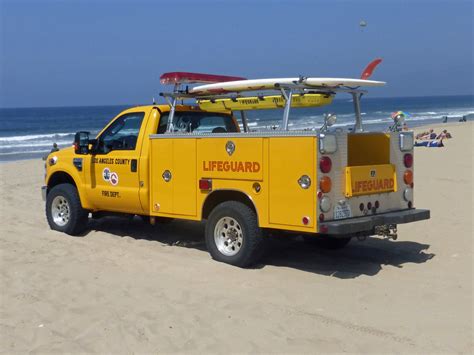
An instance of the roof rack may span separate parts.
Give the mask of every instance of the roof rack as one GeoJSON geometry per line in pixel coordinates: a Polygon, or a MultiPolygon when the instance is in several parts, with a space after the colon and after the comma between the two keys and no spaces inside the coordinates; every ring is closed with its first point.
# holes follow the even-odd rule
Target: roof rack
{"type": "MultiPolygon", "coordinates": [[[[333,96],[341,92],[350,94],[353,99],[355,118],[354,132],[363,132],[360,104],[360,98],[368,91],[360,89],[361,86],[380,86],[386,83],[362,79],[328,78],[310,78],[301,76],[297,78],[265,79],[248,80],[238,77],[182,72],[163,73],[160,80],[164,84],[174,84],[173,92],[163,92],[159,95],[164,97],[171,107],[168,121],[167,132],[172,132],[175,109],[177,102],[185,99],[206,100],[245,98],[243,92],[267,91],[280,93],[285,102],[283,116],[279,130],[288,130],[289,122],[289,115],[292,104],[293,94],[323,94],[333,96]],[[187,86],[183,89],[182,84],[206,84],[196,86],[191,89],[187,86]]],[[[241,114],[244,131],[248,133],[248,127],[243,108],[241,114]]]]}
{"type": "MultiPolygon", "coordinates": [[[[282,123],[279,128],[282,130],[288,130],[289,122],[289,117],[293,95],[298,92],[302,94],[309,93],[333,95],[339,93],[347,93],[352,95],[354,105],[355,117],[355,122],[354,131],[359,132],[363,131],[360,104],[360,98],[368,91],[357,88],[345,87],[320,87],[308,86],[300,83],[290,84],[281,84],[277,83],[273,89],[267,89],[267,91],[275,91],[280,92],[285,102],[282,123]]],[[[173,127],[172,123],[175,112],[175,108],[178,101],[186,99],[204,100],[245,98],[246,96],[238,92],[215,94],[193,94],[188,92],[188,90],[175,90],[172,92],[161,92],[160,96],[164,97],[171,107],[168,121],[167,132],[172,132],[173,127]]],[[[245,133],[248,131],[248,126],[244,111],[240,109],[245,133]]]]}

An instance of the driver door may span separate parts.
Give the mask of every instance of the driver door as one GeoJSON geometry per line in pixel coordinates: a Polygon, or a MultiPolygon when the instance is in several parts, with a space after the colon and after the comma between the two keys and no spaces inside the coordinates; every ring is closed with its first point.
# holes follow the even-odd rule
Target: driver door
{"type": "Polygon", "coordinates": [[[118,117],[99,137],[94,153],[91,157],[87,175],[90,179],[90,199],[97,210],[101,210],[139,214],[143,213],[139,198],[139,172],[138,165],[140,161],[141,149],[141,129],[145,116],[145,112],[131,112],[118,117]]]}

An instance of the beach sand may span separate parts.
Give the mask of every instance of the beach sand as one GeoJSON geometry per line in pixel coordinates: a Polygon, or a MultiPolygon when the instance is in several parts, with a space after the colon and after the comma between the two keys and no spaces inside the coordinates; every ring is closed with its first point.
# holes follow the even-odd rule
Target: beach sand
{"type": "Polygon", "coordinates": [[[203,353],[254,352],[305,353],[335,352],[372,353],[402,352],[417,353],[473,353],[473,222],[472,217],[473,123],[446,125],[453,135],[444,148],[417,148],[415,158],[415,206],[431,209],[431,220],[400,226],[398,241],[371,238],[365,242],[353,241],[342,251],[324,251],[308,245],[297,239],[276,242],[260,265],[253,269],[241,269],[213,261],[207,253],[203,239],[203,224],[176,222],[163,226],[149,226],[138,220],[110,218],[91,222],[89,231],[84,237],[72,237],[49,230],[39,189],[43,182],[43,162],[35,160],[0,164],[1,220],[0,234],[1,256],[0,271],[1,281],[0,351],[4,353],[78,353],[161,353],[184,352],[203,353]]]}

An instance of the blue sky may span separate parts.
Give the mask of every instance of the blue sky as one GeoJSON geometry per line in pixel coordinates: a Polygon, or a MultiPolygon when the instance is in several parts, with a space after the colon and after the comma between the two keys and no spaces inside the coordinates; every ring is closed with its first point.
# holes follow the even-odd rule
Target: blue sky
{"type": "Polygon", "coordinates": [[[389,86],[372,90],[370,96],[412,96],[473,94],[473,1],[450,0],[440,1],[393,1],[389,0],[325,1],[211,1],[207,0],[191,1],[94,1],[66,0],[46,1],[0,0],[0,76],[0,107],[135,104],[147,103],[163,89],[159,84],[159,74],[168,71],[192,71],[245,76],[250,78],[292,76],[323,76],[358,77],[366,64],[376,56],[384,59],[372,78],[387,81],[389,86]],[[359,27],[361,19],[369,24],[364,30],[359,27]]]}

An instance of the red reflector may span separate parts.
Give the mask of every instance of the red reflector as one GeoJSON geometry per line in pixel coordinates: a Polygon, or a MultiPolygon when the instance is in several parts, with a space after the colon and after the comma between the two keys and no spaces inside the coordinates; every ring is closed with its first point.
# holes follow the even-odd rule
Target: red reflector
{"type": "Polygon", "coordinates": [[[320,169],[323,173],[329,173],[332,167],[332,162],[330,158],[326,156],[325,156],[320,159],[320,165],[319,163],[320,169]]]}
{"type": "Polygon", "coordinates": [[[359,207],[360,211],[363,211],[364,209],[364,204],[362,203],[360,203],[359,207]]]}
{"type": "Polygon", "coordinates": [[[322,191],[318,191],[317,195],[318,199],[321,199],[323,195],[322,191]]]}
{"type": "Polygon", "coordinates": [[[170,84],[193,83],[212,83],[233,81],[246,80],[246,78],[240,77],[229,76],[206,74],[199,73],[181,72],[168,72],[170,73],[165,73],[160,76],[160,83],[165,85],[170,84]]]}
{"type": "Polygon", "coordinates": [[[210,179],[200,179],[199,182],[199,186],[200,190],[208,190],[208,191],[212,190],[212,180],[210,179]]]}
{"type": "Polygon", "coordinates": [[[321,225],[320,228],[320,232],[323,233],[327,233],[328,231],[328,227],[325,225],[321,225]]]}
{"type": "Polygon", "coordinates": [[[413,155],[409,153],[408,153],[404,155],[404,164],[406,168],[411,168],[413,164],[413,155]]]}
{"type": "Polygon", "coordinates": [[[368,202],[367,207],[368,210],[371,210],[372,208],[372,203],[370,202],[368,202]]]}
{"type": "Polygon", "coordinates": [[[308,225],[310,221],[309,217],[306,216],[302,218],[302,221],[304,225],[308,225]]]}
{"type": "Polygon", "coordinates": [[[380,204],[378,200],[376,200],[375,203],[375,208],[378,209],[380,205],[380,204]]]}
{"type": "Polygon", "coordinates": [[[324,221],[324,217],[325,218],[323,213],[322,212],[319,216],[319,219],[321,222],[324,221]]]}

